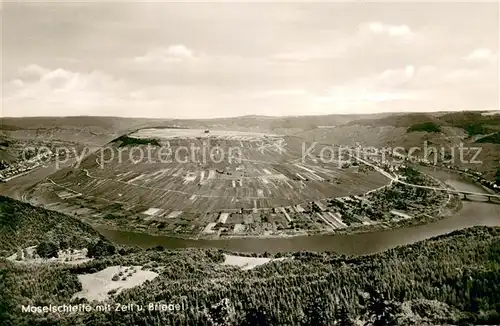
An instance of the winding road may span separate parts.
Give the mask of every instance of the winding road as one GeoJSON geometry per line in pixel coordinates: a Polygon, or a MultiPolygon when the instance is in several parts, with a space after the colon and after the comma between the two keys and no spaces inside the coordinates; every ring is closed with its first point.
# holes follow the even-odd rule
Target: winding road
{"type": "Polygon", "coordinates": [[[398,177],[391,174],[379,167],[373,164],[354,155],[350,155],[351,157],[364,164],[372,167],[380,173],[387,177],[393,182],[397,182],[404,185],[416,188],[426,189],[430,190],[441,191],[449,193],[458,194],[469,195],[482,196],[490,198],[495,198],[500,199],[500,194],[481,193],[466,191],[462,191],[454,189],[436,187],[419,185],[408,183],[401,180],[398,177]]]}

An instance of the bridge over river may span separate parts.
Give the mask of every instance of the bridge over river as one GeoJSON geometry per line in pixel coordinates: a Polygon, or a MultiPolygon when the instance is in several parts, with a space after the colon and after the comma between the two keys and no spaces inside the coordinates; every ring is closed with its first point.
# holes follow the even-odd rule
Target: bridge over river
{"type": "Polygon", "coordinates": [[[349,155],[360,162],[372,167],[377,171],[388,178],[393,182],[397,182],[411,187],[438,191],[442,191],[451,194],[455,194],[461,196],[466,200],[470,199],[471,196],[487,198],[489,202],[492,202],[492,199],[500,200],[500,194],[496,194],[479,192],[467,191],[450,188],[446,188],[427,186],[408,183],[403,181],[399,179],[399,176],[395,176],[388,172],[384,170],[380,167],[365,160],[355,155],[349,155]]]}
{"type": "Polygon", "coordinates": [[[427,189],[432,190],[445,192],[450,194],[454,194],[463,196],[463,199],[471,199],[466,196],[468,196],[483,197],[488,199],[488,201],[492,202],[492,199],[496,199],[500,200],[500,194],[482,193],[478,192],[466,191],[449,188],[443,188],[427,186],[411,184],[400,180],[397,178],[393,178],[394,182],[398,182],[405,185],[417,188],[427,189]]]}

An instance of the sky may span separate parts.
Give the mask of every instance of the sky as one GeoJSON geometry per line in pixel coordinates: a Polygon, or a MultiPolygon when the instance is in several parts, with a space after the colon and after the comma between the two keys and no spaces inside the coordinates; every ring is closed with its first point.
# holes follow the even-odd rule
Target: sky
{"type": "Polygon", "coordinates": [[[486,110],[499,108],[499,4],[494,2],[332,2],[301,3],[297,2],[237,3],[217,2],[69,2],[3,2],[1,7],[2,85],[2,116],[53,116],[86,115],[172,118],[203,118],[248,115],[298,115],[455,110],[486,110]]]}

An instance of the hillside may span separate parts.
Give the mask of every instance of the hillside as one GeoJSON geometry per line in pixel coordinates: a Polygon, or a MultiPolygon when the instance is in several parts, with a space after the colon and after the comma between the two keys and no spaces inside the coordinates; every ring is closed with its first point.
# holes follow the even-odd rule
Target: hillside
{"type": "Polygon", "coordinates": [[[235,117],[204,119],[166,119],[111,117],[87,116],[52,117],[0,118],[0,132],[5,133],[10,133],[22,130],[47,130],[54,129],[77,130],[84,130],[96,133],[102,133],[115,134],[140,128],[151,127],[179,127],[188,128],[221,127],[229,127],[235,130],[251,130],[255,128],[270,131],[280,129],[291,129],[306,130],[317,126],[328,125],[338,125],[364,118],[369,118],[373,119],[385,116],[388,114],[374,114],[372,115],[322,115],[300,116],[287,116],[283,117],[273,116],[264,116],[252,115],[235,117]]]}
{"type": "Polygon", "coordinates": [[[53,128],[72,129],[88,129],[96,132],[100,131],[103,132],[129,129],[138,126],[151,123],[158,123],[162,119],[140,118],[108,117],[89,116],[70,116],[66,117],[30,117],[14,118],[12,117],[0,118],[0,125],[2,130],[9,131],[28,129],[49,129],[53,128]]]}
{"type": "Polygon", "coordinates": [[[391,126],[397,128],[408,128],[412,126],[412,125],[425,123],[432,122],[439,125],[441,121],[436,113],[432,114],[424,113],[410,113],[404,114],[400,113],[396,113],[385,117],[380,118],[374,117],[370,117],[367,119],[361,119],[350,122],[349,125],[355,124],[369,126],[391,126]]]}
{"type": "Polygon", "coordinates": [[[500,130],[500,115],[485,115],[479,112],[462,111],[464,112],[434,113],[418,113],[396,114],[380,118],[373,117],[368,119],[360,119],[346,123],[350,125],[355,124],[369,126],[391,126],[397,128],[409,128],[424,124],[430,124],[437,126],[459,128],[465,131],[470,136],[485,134],[500,130]]]}
{"type": "Polygon", "coordinates": [[[496,144],[500,144],[500,132],[499,132],[486,136],[475,141],[478,143],[485,143],[496,144]]]}
{"type": "Polygon", "coordinates": [[[248,270],[222,264],[222,251],[196,249],[192,250],[165,250],[159,248],[129,252],[96,259],[79,266],[44,266],[36,269],[7,264],[0,273],[1,284],[5,284],[2,303],[8,325],[129,325],[132,321],[136,325],[332,325],[334,321],[343,325],[352,325],[353,320],[365,325],[499,324],[500,285],[498,272],[500,265],[500,228],[475,227],[371,256],[347,257],[329,253],[301,252],[286,254],[283,261],[276,261],[248,270]],[[114,307],[121,304],[134,308],[123,311],[96,311],[71,314],[37,314],[20,312],[19,304],[48,305],[89,303],[81,299],[70,299],[82,287],[76,275],[94,273],[112,266],[126,266],[139,265],[159,273],[158,277],[134,289],[125,290],[106,301],[114,307]],[[182,304],[185,310],[164,312],[146,309],[140,310],[135,307],[148,307],[148,303],[182,304]]]}
{"type": "Polygon", "coordinates": [[[425,123],[415,124],[408,128],[407,132],[413,132],[417,131],[428,132],[441,132],[441,126],[433,122],[423,122],[425,123]]]}
{"type": "Polygon", "coordinates": [[[124,230],[139,229],[150,233],[186,237],[205,237],[209,238],[234,236],[289,235],[345,228],[340,216],[314,214],[312,200],[327,206],[326,198],[359,195],[388,184],[387,178],[377,172],[364,167],[339,166],[337,161],[326,164],[315,162],[299,162],[302,140],[295,137],[239,131],[169,128],[146,128],[116,139],[107,146],[107,151],[100,157],[99,153],[86,157],[78,167],[69,167],[58,171],[50,176],[52,183],[38,185],[30,190],[28,198],[39,198],[40,202],[56,210],[77,212],[81,207],[87,209],[81,217],[94,223],[124,230]],[[214,152],[210,148],[214,148],[224,154],[212,159],[202,152],[214,152]],[[149,153],[140,159],[129,159],[137,152],[149,153]],[[188,153],[186,148],[199,148],[198,152],[188,153]],[[314,215],[314,219],[306,217],[304,213],[314,215]],[[163,155],[170,148],[170,157],[163,155]]]}
{"type": "Polygon", "coordinates": [[[0,196],[0,253],[11,254],[17,250],[25,247],[36,245],[42,241],[67,242],[72,247],[84,247],[87,243],[102,238],[94,229],[72,217],[59,213],[50,211],[11,199],[6,197],[0,196]]]}
{"type": "MultiPolygon", "coordinates": [[[[420,149],[413,153],[423,158],[425,147],[437,149],[436,160],[446,162],[450,156],[454,156],[452,164],[464,168],[471,168],[485,174],[487,178],[493,180],[495,173],[500,167],[500,144],[498,144],[498,131],[500,131],[500,115],[485,115],[480,112],[454,112],[450,113],[418,113],[396,114],[380,118],[357,119],[336,127],[327,129],[313,129],[296,134],[310,141],[349,146],[360,144],[364,146],[373,146],[379,148],[388,147],[392,148],[401,147],[408,150],[413,147],[420,149]],[[464,147],[464,160],[459,159],[460,155],[459,150],[460,145],[464,147]]],[[[433,161],[434,155],[427,158],[433,161]]]]}
{"type": "Polygon", "coordinates": [[[12,149],[12,141],[6,137],[2,136],[0,136],[0,170],[3,169],[3,168],[5,164],[9,164],[15,160],[16,158],[17,151],[16,151],[12,149]]]}

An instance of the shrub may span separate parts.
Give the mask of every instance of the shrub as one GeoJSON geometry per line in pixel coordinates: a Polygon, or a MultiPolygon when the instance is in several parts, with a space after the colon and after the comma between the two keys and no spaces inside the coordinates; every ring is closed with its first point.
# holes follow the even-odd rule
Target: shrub
{"type": "Polygon", "coordinates": [[[102,257],[112,255],[116,252],[116,248],[113,244],[108,242],[101,239],[100,240],[94,243],[90,243],[87,248],[87,256],[91,258],[94,257],[102,257]]]}
{"type": "Polygon", "coordinates": [[[42,241],[36,248],[36,252],[40,257],[45,258],[58,257],[58,253],[59,247],[56,243],[48,241],[42,241]]]}

